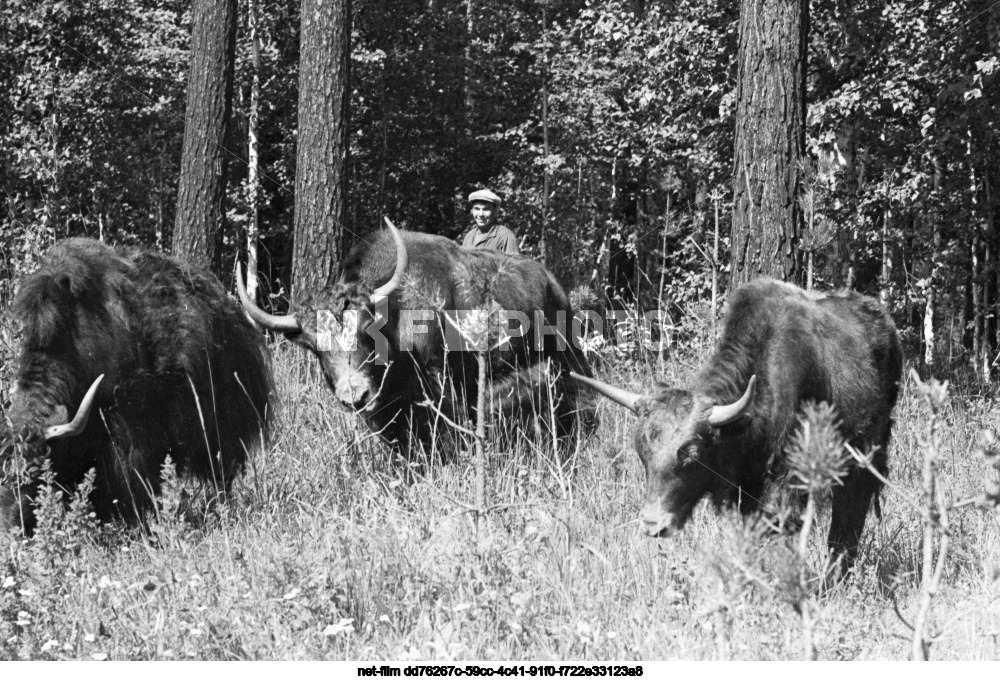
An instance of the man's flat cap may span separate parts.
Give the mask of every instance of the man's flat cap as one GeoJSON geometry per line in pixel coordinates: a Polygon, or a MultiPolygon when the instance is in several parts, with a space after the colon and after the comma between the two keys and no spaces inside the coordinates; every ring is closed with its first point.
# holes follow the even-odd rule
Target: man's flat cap
{"type": "Polygon", "coordinates": [[[480,201],[492,203],[496,206],[500,205],[502,201],[500,197],[488,189],[483,189],[472,192],[468,198],[469,203],[480,201]]]}

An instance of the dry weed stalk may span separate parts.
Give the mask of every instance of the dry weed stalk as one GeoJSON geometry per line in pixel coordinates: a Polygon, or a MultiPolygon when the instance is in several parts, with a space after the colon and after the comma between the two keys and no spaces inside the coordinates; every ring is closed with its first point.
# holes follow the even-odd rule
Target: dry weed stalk
{"type": "Polygon", "coordinates": [[[992,430],[983,430],[978,433],[975,450],[984,457],[989,466],[984,482],[984,488],[982,498],[977,500],[983,505],[993,508],[998,514],[1000,520],[1000,443],[992,430]]]}
{"type": "Polygon", "coordinates": [[[733,625],[733,612],[745,592],[751,587],[759,588],[769,596],[774,594],[774,587],[758,568],[761,558],[761,551],[766,539],[751,527],[738,522],[726,527],[723,539],[709,556],[708,564],[715,579],[717,588],[708,606],[698,613],[702,616],[711,616],[718,660],[731,660],[730,638],[733,625]]]}
{"type": "Polygon", "coordinates": [[[475,499],[477,536],[479,532],[486,507],[485,493],[486,479],[486,457],[485,453],[486,441],[486,425],[489,415],[486,407],[487,371],[487,359],[485,351],[478,351],[476,355],[478,367],[477,405],[475,437],[475,499]]]}
{"type": "Polygon", "coordinates": [[[939,486],[937,477],[941,443],[940,439],[941,409],[947,401],[948,382],[941,383],[933,378],[925,383],[913,372],[911,372],[917,391],[927,403],[931,410],[931,416],[923,458],[921,510],[923,529],[922,552],[921,587],[918,610],[913,626],[911,656],[912,660],[928,660],[932,639],[928,633],[931,605],[940,585],[949,546],[950,533],[949,512],[951,508],[939,486]],[[936,560],[934,550],[935,535],[939,538],[936,560]]]}
{"type": "Polygon", "coordinates": [[[922,463],[922,491],[920,501],[914,501],[903,490],[886,479],[871,464],[870,459],[848,446],[849,450],[858,464],[864,466],[886,486],[917,511],[921,517],[923,529],[922,543],[921,587],[917,615],[912,625],[906,621],[897,608],[897,615],[912,632],[911,658],[915,660],[928,660],[931,646],[936,636],[928,633],[930,622],[930,610],[941,583],[951,538],[950,512],[968,507],[992,507],[1000,511],[1000,444],[991,430],[981,430],[976,437],[975,449],[989,464],[982,494],[957,502],[950,501],[940,487],[938,466],[941,452],[941,410],[947,401],[948,381],[940,383],[935,378],[923,383],[915,371],[910,371],[917,392],[929,405],[931,413],[922,463]],[[934,549],[935,536],[938,542],[936,555],[934,549]]]}
{"type": "MultiPolygon", "coordinates": [[[[775,536],[775,527],[769,522],[734,530],[711,557],[710,565],[718,581],[717,602],[706,611],[714,615],[716,626],[716,643],[720,659],[729,658],[728,632],[731,627],[731,613],[734,604],[748,587],[760,589],[769,597],[776,596],[788,603],[800,618],[803,631],[803,659],[816,660],[815,630],[820,618],[817,583],[823,582],[826,575],[811,568],[808,557],[809,540],[814,528],[819,505],[829,497],[834,486],[840,484],[848,472],[851,458],[839,433],[835,408],[825,403],[804,405],[799,427],[787,449],[790,489],[804,496],[805,508],[802,513],[800,533],[794,546],[784,538],[775,536]]],[[[790,515],[797,515],[801,507],[792,502],[792,507],[783,506],[775,516],[782,527],[790,515]]]]}

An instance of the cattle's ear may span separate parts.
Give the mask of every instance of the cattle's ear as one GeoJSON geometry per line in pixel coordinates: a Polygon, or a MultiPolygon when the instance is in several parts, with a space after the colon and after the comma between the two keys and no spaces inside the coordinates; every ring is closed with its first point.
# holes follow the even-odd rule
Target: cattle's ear
{"type": "Polygon", "coordinates": [[[46,420],[44,424],[46,427],[56,425],[64,424],[69,420],[67,407],[61,404],[56,406],[54,410],[46,420]]]}
{"type": "Polygon", "coordinates": [[[313,352],[317,352],[321,351],[320,343],[318,343],[316,333],[310,329],[302,328],[299,332],[287,334],[287,337],[293,342],[313,352]]]}
{"type": "Polygon", "coordinates": [[[297,308],[295,314],[296,318],[304,320],[299,324],[298,332],[288,333],[287,338],[313,352],[318,352],[323,349],[317,339],[319,333],[323,331],[324,320],[334,316],[327,310],[315,311],[312,307],[302,306],[297,308]]]}

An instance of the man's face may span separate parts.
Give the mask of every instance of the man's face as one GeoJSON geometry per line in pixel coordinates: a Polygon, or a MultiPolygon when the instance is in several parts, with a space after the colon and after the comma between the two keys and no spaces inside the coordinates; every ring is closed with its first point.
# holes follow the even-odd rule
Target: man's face
{"type": "Polygon", "coordinates": [[[477,201],[473,203],[471,210],[473,220],[478,229],[484,231],[489,229],[494,219],[496,212],[495,206],[491,203],[482,201],[477,201]]]}

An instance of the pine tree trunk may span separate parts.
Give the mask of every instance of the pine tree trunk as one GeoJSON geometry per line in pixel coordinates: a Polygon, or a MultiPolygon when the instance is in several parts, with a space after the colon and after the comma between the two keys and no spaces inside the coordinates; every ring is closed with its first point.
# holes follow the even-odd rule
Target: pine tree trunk
{"type": "Polygon", "coordinates": [[[258,0],[248,0],[248,22],[251,46],[251,67],[252,71],[248,123],[248,176],[247,180],[248,204],[250,213],[246,236],[247,258],[246,289],[250,299],[254,301],[258,285],[259,188],[259,162],[258,133],[260,86],[260,50],[258,8],[258,0]]]}
{"type": "Polygon", "coordinates": [[[351,9],[350,0],[302,0],[301,27],[294,239],[293,260],[293,296],[298,299],[308,291],[316,291],[331,283],[339,263],[342,232],[345,228],[348,154],[349,72],[351,9]]]}
{"type": "Polygon", "coordinates": [[[474,115],[475,100],[473,90],[474,65],[473,60],[474,56],[473,52],[474,34],[475,25],[474,20],[474,0],[466,0],[466,39],[464,68],[465,106],[467,118],[471,129],[471,125],[474,115]]]}
{"type": "Polygon", "coordinates": [[[978,366],[981,350],[981,342],[983,330],[982,317],[982,274],[980,253],[981,241],[978,225],[974,225],[974,233],[971,248],[970,276],[971,292],[971,320],[966,319],[962,332],[963,338],[971,325],[971,350],[970,363],[975,373],[978,366]]]}
{"type": "Polygon", "coordinates": [[[982,291],[982,324],[981,359],[979,367],[983,383],[990,383],[990,367],[992,356],[992,338],[990,326],[991,311],[991,299],[990,274],[992,267],[992,249],[991,244],[992,236],[987,232],[983,244],[982,275],[983,280],[982,291]]]}
{"type": "Polygon", "coordinates": [[[934,249],[931,275],[927,286],[923,330],[923,336],[925,349],[924,360],[925,366],[934,367],[936,350],[935,343],[935,314],[937,310],[936,295],[939,276],[941,237],[938,220],[935,220],[933,231],[933,241],[934,249]]]}
{"type": "Polygon", "coordinates": [[[737,101],[733,187],[734,191],[731,288],[761,275],[795,281],[801,277],[798,248],[803,219],[798,199],[802,180],[801,160],[805,151],[805,84],[808,25],[808,0],[741,0],[740,8],[737,101]]]}
{"type": "Polygon", "coordinates": [[[232,103],[236,24],[236,0],[194,0],[192,8],[192,34],[184,138],[179,180],[177,208],[172,243],[172,253],[198,265],[219,271],[225,207],[224,203],[228,155],[225,149],[232,103]]]}
{"type": "Polygon", "coordinates": [[[968,318],[962,330],[963,337],[971,329],[971,348],[970,365],[973,370],[973,375],[979,376],[978,368],[981,360],[982,347],[981,342],[985,333],[984,329],[982,301],[983,295],[983,273],[981,255],[983,238],[979,218],[976,175],[972,147],[972,129],[967,132],[967,144],[966,153],[969,160],[969,180],[970,214],[973,234],[970,257],[971,313],[971,322],[968,318]]]}
{"type": "Polygon", "coordinates": [[[884,212],[882,230],[882,242],[880,296],[881,302],[889,308],[892,302],[890,293],[891,289],[892,261],[889,245],[889,228],[891,221],[891,210],[887,208],[884,212]]]}
{"type": "MultiPolygon", "coordinates": [[[[550,175],[548,162],[549,152],[548,80],[549,76],[548,50],[547,43],[544,48],[543,63],[542,90],[543,151],[544,159],[541,233],[539,246],[542,265],[548,265],[548,247],[547,238],[549,209],[550,175]]],[[[545,5],[542,5],[542,33],[543,41],[547,41],[547,14],[545,5]]]]}

